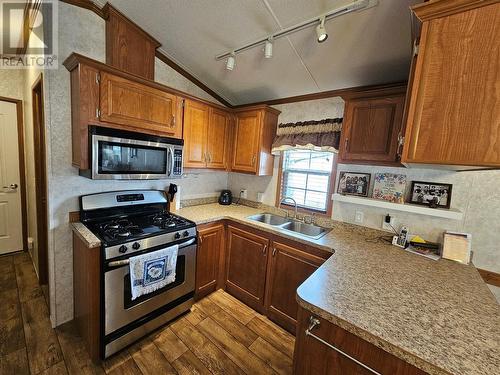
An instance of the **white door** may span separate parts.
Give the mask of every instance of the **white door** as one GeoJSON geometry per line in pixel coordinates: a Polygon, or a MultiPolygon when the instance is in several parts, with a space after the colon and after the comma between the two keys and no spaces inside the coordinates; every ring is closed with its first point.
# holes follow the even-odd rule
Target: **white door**
{"type": "Polygon", "coordinates": [[[17,108],[15,103],[0,101],[0,254],[21,250],[23,249],[20,181],[18,140],[17,115],[17,108]]]}

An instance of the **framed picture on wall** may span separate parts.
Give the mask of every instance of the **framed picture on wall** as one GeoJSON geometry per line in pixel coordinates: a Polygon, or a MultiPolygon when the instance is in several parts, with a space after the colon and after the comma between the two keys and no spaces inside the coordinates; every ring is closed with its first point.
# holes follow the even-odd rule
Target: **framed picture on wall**
{"type": "Polygon", "coordinates": [[[370,184],[371,175],[364,173],[346,172],[342,171],[339,176],[339,180],[337,192],[341,194],[348,195],[354,195],[358,196],[367,197],[370,184]]]}
{"type": "Polygon", "coordinates": [[[409,203],[424,205],[435,208],[450,208],[452,188],[452,184],[436,183],[432,182],[412,181],[411,190],[410,192],[409,203]]]}
{"type": "Polygon", "coordinates": [[[373,191],[373,198],[381,200],[384,200],[395,203],[404,203],[404,199],[406,187],[406,175],[399,174],[385,173],[376,173],[373,191]]]}

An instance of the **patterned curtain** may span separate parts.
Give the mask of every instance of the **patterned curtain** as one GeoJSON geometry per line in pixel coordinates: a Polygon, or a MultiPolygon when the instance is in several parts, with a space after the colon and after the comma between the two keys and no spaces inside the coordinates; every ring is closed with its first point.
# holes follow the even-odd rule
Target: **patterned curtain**
{"type": "Polygon", "coordinates": [[[308,121],[294,123],[278,124],[277,134],[272,147],[272,154],[279,155],[281,151],[298,148],[322,151],[338,152],[340,140],[340,134],[342,127],[342,118],[336,118],[332,119],[326,119],[318,121],[308,121]]]}

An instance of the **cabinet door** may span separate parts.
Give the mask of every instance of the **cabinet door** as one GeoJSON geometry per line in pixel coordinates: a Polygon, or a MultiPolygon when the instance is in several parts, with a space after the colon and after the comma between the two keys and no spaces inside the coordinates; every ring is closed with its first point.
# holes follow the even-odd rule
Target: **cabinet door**
{"type": "Polygon", "coordinates": [[[410,364],[330,322],[313,315],[300,307],[298,329],[296,339],[294,358],[294,375],[317,375],[338,374],[361,375],[372,375],[376,373],[387,375],[423,375],[427,373],[410,364]],[[310,317],[320,322],[315,328],[310,328],[310,317]],[[305,333],[308,328],[315,337],[305,333]],[[341,354],[339,350],[351,357],[341,354]],[[373,370],[368,370],[365,366],[373,370]],[[330,345],[337,349],[333,349],[330,345]],[[324,341],[319,341],[318,338],[324,341]]]}
{"type": "Polygon", "coordinates": [[[216,290],[219,271],[219,261],[224,238],[224,224],[216,224],[218,225],[200,228],[198,232],[198,242],[196,268],[196,288],[195,293],[197,298],[200,298],[216,290]]]}
{"type": "Polygon", "coordinates": [[[231,115],[227,112],[214,108],[212,108],[210,112],[210,117],[207,134],[207,167],[214,169],[227,169],[228,145],[231,115]]]}
{"type": "Polygon", "coordinates": [[[255,173],[257,171],[260,130],[262,123],[262,111],[250,111],[248,112],[242,112],[237,115],[234,134],[234,142],[232,166],[232,171],[249,172],[255,173]]]}
{"type": "Polygon", "coordinates": [[[260,313],[264,311],[264,293],[266,274],[267,253],[269,241],[268,239],[232,226],[228,226],[228,231],[226,287],[227,291],[260,313]]]}
{"type": "Polygon", "coordinates": [[[478,8],[457,13],[450,12],[444,17],[429,15],[424,5],[418,10],[431,19],[423,23],[409,110],[403,163],[437,164],[463,166],[500,167],[500,96],[499,92],[500,72],[498,53],[500,36],[500,3],[482,6],[477,2],[478,8]]]}
{"type": "Polygon", "coordinates": [[[400,95],[382,98],[355,99],[347,101],[344,118],[344,124],[341,139],[340,162],[352,162],[389,164],[397,162],[399,158],[398,153],[398,137],[401,136],[402,119],[404,106],[404,94],[400,95]]]}
{"type": "Polygon", "coordinates": [[[83,64],[79,64],[78,68],[71,70],[71,101],[72,131],[72,164],[82,169],[89,169],[89,157],[88,153],[89,143],[88,139],[89,135],[88,126],[91,124],[99,124],[99,120],[97,116],[99,105],[99,71],[92,67],[83,64]]]}
{"type": "Polygon", "coordinates": [[[184,158],[183,162],[185,168],[203,168],[206,166],[207,158],[206,154],[207,134],[209,122],[210,107],[202,103],[186,99],[184,109],[184,142],[185,140],[183,156],[184,158]]]}
{"type": "Polygon", "coordinates": [[[298,305],[296,301],[296,291],[299,285],[303,283],[325,260],[316,256],[278,242],[273,242],[270,249],[272,249],[268,274],[268,282],[266,288],[266,308],[268,317],[291,332],[295,334],[297,319],[298,305]]]}
{"type": "Polygon", "coordinates": [[[116,124],[125,125],[133,130],[140,130],[155,134],[165,135],[173,137],[182,137],[182,124],[177,117],[179,112],[178,107],[178,101],[176,96],[166,92],[117,76],[107,73],[102,73],[100,89],[101,111],[100,121],[116,124]]]}

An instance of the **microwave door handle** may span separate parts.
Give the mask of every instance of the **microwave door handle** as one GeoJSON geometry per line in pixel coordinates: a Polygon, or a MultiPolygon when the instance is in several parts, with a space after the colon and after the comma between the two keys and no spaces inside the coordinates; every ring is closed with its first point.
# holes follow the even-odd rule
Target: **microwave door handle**
{"type": "Polygon", "coordinates": [[[167,163],[168,172],[168,176],[170,176],[173,174],[174,166],[174,154],[173,149],[169,147],[167,152],[170,166],[169,167],[167,163]]]}

